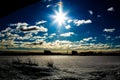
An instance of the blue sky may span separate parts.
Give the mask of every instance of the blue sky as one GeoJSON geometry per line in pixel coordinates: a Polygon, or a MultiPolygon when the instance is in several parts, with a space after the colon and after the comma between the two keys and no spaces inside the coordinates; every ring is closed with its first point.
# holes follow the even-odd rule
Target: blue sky
{"type": "Polygon", "coordinates": [[[11,49],[22,50],[20,49],[43,50],[47,49],[52,50],[64,50],[68,49],[73,50],[119,50],[120,48],[120,25],[119,20],[120,22],[119,14],[120,12],[118,2],[114,0],[99,0],[101,1],[93,0],[71,0],[69,1],[65,0],[59,1],[61,0],[44,0],[41,2],[39,2],[31,5],[27,7],[21,9],[1,19],[0,20],[0,49],[10,50],[11,49]],[[62,9],[61,16],[59,9],[61,8],[62,9]]]}

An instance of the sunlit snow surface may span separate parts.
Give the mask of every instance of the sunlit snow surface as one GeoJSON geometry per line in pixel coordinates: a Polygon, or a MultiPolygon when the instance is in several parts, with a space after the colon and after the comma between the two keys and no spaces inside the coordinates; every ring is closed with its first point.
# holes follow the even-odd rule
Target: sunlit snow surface
{"type": "Polygon", "coordinates": [[[4,62],[12,61],[14,59],[18,58],[24,61],[25,61],[29,58],[36,61],[37,63],[38,61],[39,67],[48,67],[46,66],[48,62],[52,62],[55,68],[52,72],[49,73],[52,75],[48,76],[45,76],[44,78],[44,76],[37,79],[38,80],[53,80],[57,79],[64,80],[74,79],[75,80],[92,80],[90,79],[97,80],[95,79],[102,80],[103,79],[107,80],[109,79],[114,80],[118,80],[120,75],[120,62],[119,62],[120,60],[118,56],[15,56],[17,57],[10,56],[12,57],[8,56],[9,57],[5,56],[3,58],[3,55],[0,59],[1,59],[1,64],[2,62],[6,63],[4,62]]]}

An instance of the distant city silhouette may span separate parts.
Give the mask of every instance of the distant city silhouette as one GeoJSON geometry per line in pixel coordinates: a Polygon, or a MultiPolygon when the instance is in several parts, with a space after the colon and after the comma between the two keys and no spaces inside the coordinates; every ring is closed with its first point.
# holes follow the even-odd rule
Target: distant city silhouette
{"type": "Polygon", "coordinates": [[[6,55],[10,56],[15,55],[72,55],[85,56],[120,56],[120,51],[108,52],[101,52],[103,51],[99,52],[92,51],[80,52],[75,51],[77,50],[69,51],[69,54],[67,49],[67,53],[62,53],[58,52],[60,53],[56,52],[53,52],[49,50],[44,50],[44,52],[31,52],[27,51],[29,52],[25,51],[0,51],[0,55],[6,55]]]}

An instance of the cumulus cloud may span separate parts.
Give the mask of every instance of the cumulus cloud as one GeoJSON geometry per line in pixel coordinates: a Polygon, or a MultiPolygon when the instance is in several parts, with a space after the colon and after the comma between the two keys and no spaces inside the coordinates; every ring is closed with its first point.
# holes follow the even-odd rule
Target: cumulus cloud
{"type": "Polygon", "coordinates": [[[50,34],[49,38],[52,38],[56,36],[56,33],[51,33],[53,34],[50,34]]]}
{"type": "Polygon", "coordinates": [[[16,46],[16,44],[15,44],[13,39],[2,39],[0,42],[0,48],[8,48],[6,49],[11,48],[15,48],[16,46]]]}
{"type": "Polygon", "coordinates": [[[0,37],[4,37],[6,35],[1,33],[0,32],[0,37]]]}
{"type": "MultiPolygon", "coordinates": [[[[0,32],[0,48],[21,48],[19,47],[24,48],[30,48],[31,43],[35,43],[36,38],[37,39],[42,39],[44,40],[48,37],[45,37],[49,34],[45,32],[49,31],[48,30],[48,29],[41,25],[40,26],[32,25],[34,26],[29,26],[29,24],[28,24],[24,22],[25,23],[22,23],[10,24],[10,27],[8,27],[0,32]],[[43,35],[44,36],[38,36],[38,34],[37,36],[38,32],[44,32],[43,35]],[[26,42],[26,41],[30,41],[31,42],[26,42]],[[3,38],[4,37],[6,38],[3,38]]],[[[41,24],[45,23],[45,21],[41,21],[41,22],[38,23],[41,24]]],[[[38,45],[36,48],[39,47],[38,45]]]]}
{"type": "Polygon", "coordinates": [[[66,23],[72,23],[77,26],[79,26],[83,24],[89,24],[93,22],[89,19],[87,20],[82,20],[74,19],[70,19],[66,21],[68,22],[66,23]]]}
{"type": "Polygon", "coordinates": [[[106,28],[102,31],[107,32],[111,32],[111,33],[115,31],[116,29],[115,28],[109,29],[106,28]]]}
{"type": "Polygon", "coordinates": [[[44,48],[53,49],[60,49],[58,50],[62,49],[67,50],[69,47],[69,50],[74,50],[72,49],[78,50],[82,50],[86,49],[89,50],[90,49],[91,50],[96,49],[94,50],[99,49],[106,49],[110,48],[110,45],[101,43],[95,43],[97,44],[93,43],[81,43],[78,41],[73,42],[68,40],[56,40],[52,42],[47,42],[49,43],[46,42],[42,45],[44,45],[44,48]]]}
{"type": "Polygon", "coordinates": [[[114,8],[112,7],[110,7],[106,10],[112,12],[114,11],[114,8]]]}
{"type": "Polygon", "coordinates": [[[68,40],[57,40],[53,43],[57,43],[62,45],[63,44],[71,44],[72,42],[68,40]]]}
{"type": "Polygon", "coordinates": [[[47,36],[48,36],[48,33],[45,33],[42,35],[47,36]]]}
{"type": "Polygon", "coordinates": [[[30,40],[32,38],[33,40],[32,36],[33,37],[32,33],[28,33],[23,36],[18,36],[17,39],[20,40],[30,40]]]}
{"type": "Polygon", "coordinates": [[[90,37],[88,38],[84,38],[83,41],[89,41],[93,39],[94,38],[90,37]]]}
{"type": "Polygon", "coordinates": [[[66,29],[70,29],[72,27],[70,25],[66,25],[65,27],[66,29]]]}
{"type": "Polygon", "coordinates": [[[60,36],[65,37],[69,37],[75,34],[73,33],[75,32],[70,32],[66,33],[60,34],[60,36]]]}
{"type": "Polygon", "coordinates": [[[90,20],[79,20],[77,19],[72,22],[77,26],[79,26],[83,24],[88,24],[93,22],[90,20]]]}
{"type": "Polygon", "coordinates": [[[24,31],[34,31],[47,32],[48,30],[48,29],[42,26],[32,26],[26,27],[28,26],[24,26],[19,30],[24,31]]]}
{"type": "Polygon", "coordinates": [[[14,24],[10,24],[10,26],[17,26],[16,29],[20,27],[21,26],[28,26],[28,23],[23,22],[25,23],[19,23],[21,22],[14,24]]]}
{"type": "MultiPolygon", "coordinates": [[[[28,26],[28,24],[24,22],[25,23],[22,23],[10,24],[10,26],[16,26],[16,30],[18,31],[19,30],[25,32],[37,32],[35,31],[42,32],[47,32],[49,30],[41,25],[39,26],[34,25],[32,26],[28,26]]],[[[41,21],[35,23],[37,24],[42,24],[47,22],[43,20],[41,21]]]]}
{"type": "Polygon", "coordinates": [[[41,36],[31,34],[33,33],[28,33],[23,36],[18,36],[16,39],[20,41],[29,40],[30,41],[31,39],[31,41],[39,39],[43,39],[44,40],[48,38],[45,36],[41,36]]]}
{"type": "Polygon", "coordinates": [[[44,36],[35,36],[31,38],[35,39],[46,39],[48,37],[44,36]]]}
{"type": "Polygon", "coordinates": [[[95,49],[105,49],[110,48],[110,45],[101,43],[96,43],[98,44],[94,44],[88,47],[95,49]]]}
{"type": "Polygon", "coordinates": [[[89,37],[87,38],[82,38],[84,39],[80,40],[80,43],[82,43],[90,41],[90,40],[95,41],[96,37],[94,40],[93,37],[89,37]]]}
{"type": "Polygon", "coordinates": [[[3,33],[10,32],[12,29],[9,27],[5,28],[7,29],[0,31],[3,33]]]}
{"type": "Polygon", "coordinates": [[[60,49],[58,50],[63,49],[67,49],[69,45],[70,46],[72,43],[72,42],[68,40],[56,40],[52,42],[44,42],[43,46],[45,47],[43,48],[52,49],[60,49]]]}
{"type": "Polygon", "coordinates": [[[36,21],[36,25],[38,25],[46,23],[48,21],[42,20],[37,22],[36,21]]]}
{"type": "Polygon", "coordinates": [[[70,19],[66,22],[70,23],[73,22],[73,21],[74,20],[70,19]]]}

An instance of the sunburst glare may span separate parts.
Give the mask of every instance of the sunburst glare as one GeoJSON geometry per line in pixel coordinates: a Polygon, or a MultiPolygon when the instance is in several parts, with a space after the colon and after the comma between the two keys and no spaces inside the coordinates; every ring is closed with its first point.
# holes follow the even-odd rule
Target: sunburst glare
{"type": "Polygon", "coordinates": [[[53,20],[54,18],[54,23],[58,23],[59,26],[64,25],[62,24],[66,24],[65,23],[68,18],[67,17],[67,12],[64,13],[62,9],[62,2],[59,2],[58,5],[59,6],[59,10],[57,11],[58,10],[54,10],[55,14],[53,15],[52,16],[53,20]]]}

